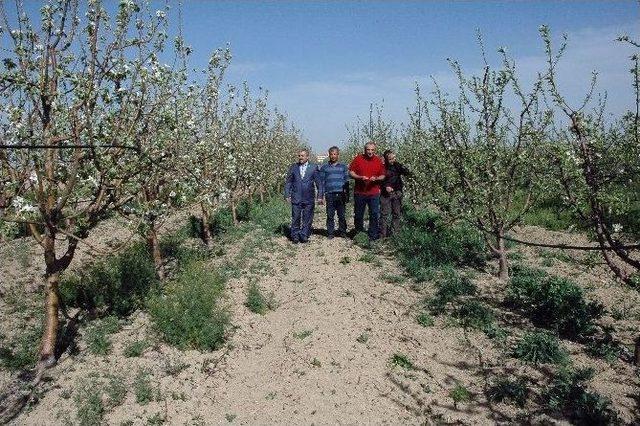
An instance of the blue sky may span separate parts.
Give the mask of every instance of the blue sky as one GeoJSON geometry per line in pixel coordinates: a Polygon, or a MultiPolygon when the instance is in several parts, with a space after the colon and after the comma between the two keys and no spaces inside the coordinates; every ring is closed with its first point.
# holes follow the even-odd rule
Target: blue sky
{"type": "MultiPolygon", "coordinates": [[[[376,2],[370,1],[206,1],[182,0],[183,37],[193,48],[192,65],[197,68],[205,68],[211,51],[230,43],[234,58],[228,73],[230,83],[239,84],[246,79],[254,89],[261,87],[269,90],[271,104],[288,113],[314,149],[321,151],[332,145],[343,143],[347,136],[346,125],[353,125],[358,117],[368,118],[369,103],[383,104],[385,115],[395,120],[405,120],[407,108],[413,105],[415,82],[421,84],[423,95],[433,90],[432,75],[446,91],[455,91],[456,84],[445,58],[456,58],[468,72],[479,72],[482,63],[476,39],[476,28],[482,32],[486,49],[493,61],[498,61],[497,48],[504,45],[516,61],[525,82],[529,82],[544,65],[543,46],[538,33],[540,24],[548,24],[557,39],[563,32],[569,35],[569,49],[558,71],[561,85],[568,97],[576,102],[588,87],[591,71],[596,70],[600,73],[598,90],[607,92],[609,111],[615,115],[632,107],[633,97],[629,72],[631,48],[613,40],[618,35],[626,32],[640,40],[640,5],[635,1],[455,1],[376,2]]],[[[168,0],[173,31],[177,28],[177,0],[168,0]]],[[[28,8],[36,12],[41,2],[26,1],[28,8]]],[[[117,0],[104,0],[110,10],[116,9],[117,0]]],[[[152,7],[163,8],[164,0],[152,0],[152,7]]]]}
{"type": "Polygon", "coordinates": [[[626,32],[637,36],[640,32],[640,7],[635,1],[565,2],[536,1],[522,2],[487,1],[483,2],[337,2],[185,1],[183,7],[184,36],[195,49],[194,65],[204,65],[209,51],[230,42],[234,57],[229,75],[234,83],[245,79],[254,87],[260,86],[269,89],[272,103],[288,113],[315,149],[320,150],[346,139],[346,124],[353,124],[358,116],[367,117],[370,102],[383,103],[386,115],[397,120],[404,119],[406,108],[413,104],[414,81],[421,82],[424,94],[431,90],[430,75],[434,76],[446,89],[454,90],[453,80],[446,61],[448,57],[457,58],[471,72],[482,66],[476,39],[476,28],[482,32],[487,50],[497,61],[496,48],[505,46],[520,65],[525,80],[543,67],[543,53],[537,27],[548,24],[555,35],[568,33],[570,46],[559,75],[568,95],[576,99],[587,87],[592,69],[600,72],[600,90],[609,92],[609,108],[614,114],[631,107],[632,99],[628,74],[630,49],[613,40],[618,34],[626,32]]]}

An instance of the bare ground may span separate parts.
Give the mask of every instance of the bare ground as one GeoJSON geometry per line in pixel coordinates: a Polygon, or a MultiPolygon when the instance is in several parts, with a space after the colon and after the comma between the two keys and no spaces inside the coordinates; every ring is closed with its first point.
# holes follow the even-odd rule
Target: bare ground
{"type": "MultiPolygon", "coordinates": [[[[544,383],[549,371],[521,365],[482,333],[453,326],[444,318],[437,318],[434,326],[424,327],[415,322],[421,300],[429,290],[413,286],[383,245],[372,260],[350,240],[314,235],[310,243],[294,246],[281,236],[268,239],[253,233],[228,248],[225,256],[211,261],[211,268],[240,268],[240,277],[228,281],[227,303],[233,315],[233,328],[224,347],[215,352],[181,351],[159,342],[144,312],[138,312],[112,338],[114,345],[110,356],[91,355],[80,338],[77,354],[64,354],[50,376],[39,401],[12,422],[18,425],[78,424],[79,390],[84,383],[105,387],[114,376],[127,385],[125,401],[107,411],[104,418],[107,424],[225,424],[231,422],[241,424],[424,424],[447,423],[471,424],[564,422],[542,415],[533,401],[522,410],[506,404],[490,404],[483,392],[497,373],[525,373],[533,379],[533,395],[541,391],[536,382],[544,383]],[[250,312],[244,304],[248,283],[255,280],[266,294],[272,293],[277,306],[263,316],[250,312]],[[153,393],[150,403],[136,402],[135,377],[142,371],[147,371],[153,393]],[[123,351],[129,343],[144,339],[152,343],[140,357],[125,358],[123,351]],[[449,392],[459,383],[471,392],[471,400],[455,406],[449,392]],[[392,363],[394,355],[404,355],[414,365],[410,370],[392,363]]],[[[620,288],[600,265],[586,271],[580,262],[561,261],[548,254],[554,261],[545,263],[552,272],[573,277],[580,284],[593,289],[591,294],[610,308],[628,306],[628,314],[619,319],[605,318],[621,330],[618,337],[627,345],[638,331],[638,293],[620,288]]],[[[586,356],[581,345],[564,341],[577,365],[590,365],[596,369],[596,376],[589,385],[611,399],[625,422],[638,421],[638,376],[630,364],[619,361],[612,364],[586,356]]],[[[493,297],[503,323],[523,321],[499,310],[503,286],[488,272],[474,272],[474,279],[490,302],[493,297]]],[[[524,229],[519,236],[553,239],[559,237],[541,229],[524,229]]],[[[539,263],[540,251],[519,248],[524,263],[539,263]]],[[[4,334],[10,333],[9,310],[5,303],[0,306],[4,334]]],[[[2,265],[4,281],[12,271],[24,270],[13,260],[2,265]]],[[[316,227],[323,228],[324,214],[317,208],[316,227]]],[[[6,384],[11,376],[4,370],[0,384],[6,384]]]]}

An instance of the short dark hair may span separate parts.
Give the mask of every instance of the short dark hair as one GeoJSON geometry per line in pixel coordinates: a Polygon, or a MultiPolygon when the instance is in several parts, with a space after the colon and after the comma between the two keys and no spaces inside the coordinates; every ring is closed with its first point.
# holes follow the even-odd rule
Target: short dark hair
{"type": "Polygon", "coordinates": [[[328,149],[328,151],[329,153],[333,151],[337,151],[339,154],[340,150],[337,146],[333,146],[328,149]]]}
{"type": "Polygon", "coordinates": [[[393,154],[394,152],[393,150],[389,149],[388,149],[384,151],[383,156],[386,160],[389,154],[393,154]]]}

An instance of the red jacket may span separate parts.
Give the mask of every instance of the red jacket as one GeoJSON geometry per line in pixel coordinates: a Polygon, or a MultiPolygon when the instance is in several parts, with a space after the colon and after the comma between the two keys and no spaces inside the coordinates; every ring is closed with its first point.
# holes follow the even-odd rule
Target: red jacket
{"type": "MultiPolygon", "coordinates": [[[[360,176],[371,177],[385,176],[385,169],[383,161],[378,156],[374,156],[370,159],[363,154],[359,154],[354,158],[349,167],[349,170],[360,176]]],[[[356,179],[354,193],[356,194],[370,196],[379,195],[381,191],[380,188],[381,181],[377,181],[373,182],[356,179]]]]}

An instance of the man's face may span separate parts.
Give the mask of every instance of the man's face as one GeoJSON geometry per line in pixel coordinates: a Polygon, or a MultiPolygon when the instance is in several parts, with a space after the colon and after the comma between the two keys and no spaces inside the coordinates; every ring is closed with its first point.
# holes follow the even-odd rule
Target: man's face
{"type": "Polygon", "coordinates": [[[303,164],[308,161],[309,157],[309,153],[305,151],[300,151],[298,154],[298,156],[299,164],[303,164]]]}
{"type": "Polygon", "coordinates": [[[374,144],[368,144],[366,145],[365,146],[365,155],[369,158],[373,158],[375,154],[376,150],[376,145],[374,144]]]}
{"type": "Polygon", "coordinates": [[[329,151],[329,161],[333,163],[337,162],[339,159],[339,151],[335,150],[331,150],[333,151],[329,151]]]}

